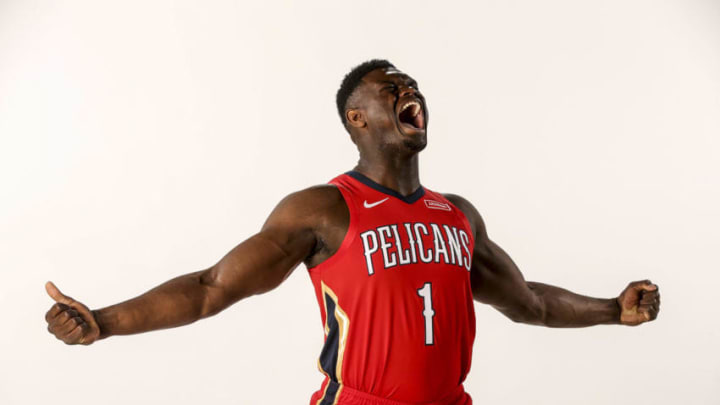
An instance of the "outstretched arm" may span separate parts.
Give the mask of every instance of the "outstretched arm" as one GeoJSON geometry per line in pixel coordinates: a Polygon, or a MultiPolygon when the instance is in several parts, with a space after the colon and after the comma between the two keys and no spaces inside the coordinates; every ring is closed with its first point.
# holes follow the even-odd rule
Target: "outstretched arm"
{"type": "Polygon", "coordinates": [[[465,213],[473,228],[475,239],[471,272],[471,281],[474,299],[491,305],[512,320],[517,322],[554,327],[583,327],[601,324],[616,324],[635,325],[655,319],[659,311],[660,297],[658,286],[647,280],[631,282],[617,298],[595,298],[577,294],[562,288],[542,283],[525,281],[523,275],[507,253],[488,237],[483,220],[477,210],[466,200],[456,195],[447,195],[450,200],[465,213]]]}
{"type": "Polygon", "coordinates": [[[234,248],[216,264],[208,269],[185,274],[170,280],[135,298],[107,307],[91,311],[83,304],[63,294],[49,281],[46,285],[47,292],[57,301],[46,314],[49,331],[68,344],[90,344],[96,340],[115,335],[124,335],[180,326],[214,315],[241,299],[272,290],[285,280],[296,266],[312,253],[316,243],[315,224],[322,213],[324,198],[327,192],[318,188],[311,188],[290,195],[280,202],[270,215],[260,231],[234,248]]]}

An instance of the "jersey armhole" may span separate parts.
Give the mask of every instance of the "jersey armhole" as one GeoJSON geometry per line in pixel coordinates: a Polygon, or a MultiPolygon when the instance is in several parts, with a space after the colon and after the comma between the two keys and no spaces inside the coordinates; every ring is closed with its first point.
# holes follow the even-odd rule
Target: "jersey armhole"
{"type": "Polygon", "coordinates": [[[448,203],[455,210],[456,214],[466,226],[469,232],[470,243],[470,247],[471,253],[474,249],[475,243],[475,235],[472,227],[468,219],[466,214],[460,209],[451,201],[444,196],[445,195],[440,194],[448,203]]]}
{"type": "Polygon", "coordinates": [[[349,217],[348,229],[337,251],[322,262],[312,267],[307,268],[308,272],[313,272],[322,271],[324,267],[331,266],[336,261],[346,254],[357,235],[356,229],[357,223],[357,208],[349,190],[346,189],[344,185],[334,182],[329,183],[334,186],[339,190],[348,209],[349,217]]]}

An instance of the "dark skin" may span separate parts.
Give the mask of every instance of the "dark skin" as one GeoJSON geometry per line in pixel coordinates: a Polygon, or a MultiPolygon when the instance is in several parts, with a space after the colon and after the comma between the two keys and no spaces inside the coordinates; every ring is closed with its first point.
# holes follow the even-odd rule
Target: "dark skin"
{"type": "MultiPolygon", "coordinates": [[[[82,303],[60,292],[52,282],[45,283],[47,292],[57,302],[45,313],[49,332],[65,343],[89,345],[108,336],[133,334],[185,325],[216,314],[240,300],[270,291],[282,283],[301,262],[311,268],[321,263],[338,250],[349,226],[349,211],[341,194],[334,185],[319,185],[290,194],[276,206],[258,233],[236,246],[212,267],[176,277],[139,296],[111,306],[92,310],[82,303]]],[[[459,195],[445,194],[446,198],[466,215],[475,236],[471,274],[471,284],[475,300],[491,305],[513,321],[552,327],[581,327],[603,324],[637,325],[655,319],[659,313],[660,297],[658,286],[646,280],[632,282],[615,298],[602,299],[584,296],[547,284],[527,281],[510,257],[488,237],[483,220],[474,206],[459,195]]],[[[376,182],[408,196],[420,186],[418,174],[418,154],[426,146],[428,113],[424,99],[412,77],[392,68],[382,68],[368,73],[348,101],[345,113],[346,128],[361,154],[355,169],[376,182]],[[413,100],[421,107],[411,120],[400,113],[400,107],[413,100]]]]}

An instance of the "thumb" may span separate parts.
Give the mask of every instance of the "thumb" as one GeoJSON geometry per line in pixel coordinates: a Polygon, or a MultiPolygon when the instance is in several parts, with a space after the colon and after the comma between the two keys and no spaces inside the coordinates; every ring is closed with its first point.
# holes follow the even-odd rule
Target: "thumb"
{"type": "Polygon", "coordinates": [[[644,291],[653,291],[657,290],[657,285],[653,284],[650,280],[642,280],[644,281],[639,281],[632,283],[631,284],[631,288],[639,293],[639,292],[644,291]]]}
{"type": "Polygon", "coordinates": [[[45,285],[46,290],[49,295],[57,302],[69,305],[74,301],[69,297],[64,295],[60,291],[50,280],[45,285]]]}

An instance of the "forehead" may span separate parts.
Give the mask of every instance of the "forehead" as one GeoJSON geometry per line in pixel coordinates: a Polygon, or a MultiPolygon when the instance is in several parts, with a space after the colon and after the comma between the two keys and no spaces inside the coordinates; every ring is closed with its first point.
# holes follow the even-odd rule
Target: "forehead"
{"type": "Polygon", "coordinates": [[[395,68],[388,67],[384,68],[376,69],[370,72],[363,77],[362,81],[370,84],[387,82],[400,83],[409,83],[416,84],[416,81],[411,77],[405,73],[400,71],[395,68]]]}

